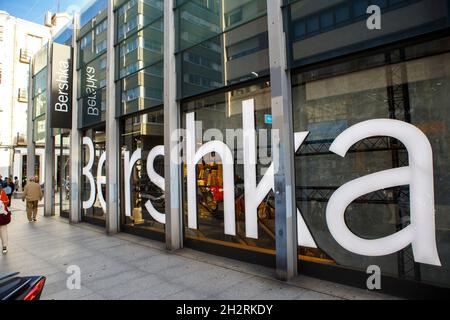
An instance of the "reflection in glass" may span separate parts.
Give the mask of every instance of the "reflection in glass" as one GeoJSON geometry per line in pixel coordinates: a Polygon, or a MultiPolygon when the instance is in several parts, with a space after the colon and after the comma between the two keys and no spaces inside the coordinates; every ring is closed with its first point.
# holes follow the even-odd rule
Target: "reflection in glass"
{"type": "MultiPolygon", "coordinates": [[[[125,194],[122,193],[121,225],[144,231],[156,232],[158,234],[164,233],[164,225],[156,220],[151,215],[146,207],[146,203],[150,201],[156,211],[165,214],[165,193],[160,188],[151,181],[147,171],[147,161],[149,153],[156,147],[160,146],[164,146],[164,120],[163,109],[159,109],[140,115],[129,117],[121,121],[121,144],[122,148],[121,155],[121,177],[122,185],[125,185],[125,179],[130,179],[131,200],[130,198],[131,207],[130,210],[131,216],[126,216],[125,203],[125,194]],[[125,152],[129,152],[130,158],[137,149],[141,149],[141,159],[133,166],[130,177],[125,177],[124,164],[125,152]]],[[[154,170],[160,177],[164,177],[164,156],[157,156],[153,165],[154,170]]]]}
{"type": "Polygon", "coordinates": [[[181,98],[194,95],[232,84],[261,77],[267,75],[269,67],[268,52],[268,40],[266,10],[266,2],[257,0],[237,1],[185,1],[177,7],[178,15],[178,27],[177,32],[178,42],[177,55],[183,76],[180,91],[181,98]]]}
{"type": "Polygon", "coordinates": [[[163,51],[164,39],[163,0],[158,0],[132,0],[116,2],[117,9],[116,14],[119,24],[116,47],[117,65],[116,78],[119,83],[118,87],[120,104],[119,115],[125,115],[162,105],[163,101],[163,51]]]}
{"type": "Polygon", "coordinates": [[[284,9],[285,15],[288,19],[287,30],[291,43],[287,43],[287,49],[290,53],[291,65],[303,65],[322,60],[340,56],[344,54],[411,37],[423,33],[425,29],[429,32],[448,27],[449,3],[445,0],[379,0],[375,1],[359,0],[290,0],[284,9]],[[371,15],[367,13],[369,5],[378,5],[382,13],[381,25],[382,30],[370,30],[367,26],[367,21],[371,15]]]}
{"type": "MultiPolygon", "coordinates": [[[[227,144],[234,155],[235,163],[234,169],[235,183],[236,236],[224,235],[224,200],[222,159],[215,153],[207,154],[197,165],[197,208],[198,230],[193,230],[186,227],[185,234],[187,239],[192,239],[260,252],[273,254],[275,247],[275,215],[273,195],[269,194],[258,208],[258,224],[259,240],[246,238],[245,225],[244,172],[243,159],[243,131],[242,102],[248,99],[255,99],[255,125],[257,129],[257,183],[262,178],[271,163],[271,139],[270,134],[271,124],[265,121],[266,115],[271,114],[270,95],[270,85],[268,81],[258,84],[211,96],[183,103],[183,124],[185,128],[185,118],[187,113],[195,112],[195,119],[201,128],[198,134],[204,136],[198,138],[197,147],[212,140],[221,141],[227,144]]],[[[184,166],[184,201],[185,223],[187,227],[187,202],[186,198],[187,178],[186,166],[184,166]]]]}
{"type": "MultiPolygon", "coordinates": [[[[81,198],[83,202],[88,201],[93,192],[95,195],[95,201],[92,207],[87,209],[82,209],[82,219],[91,222],[103,225],[105,224],[105,213],[101,205],[99,196],[99,192],[102,192],[103,197],[106,198],[106,185],[102,184],[101,190],[97,190],[97,182],[98,178],[97,173],[100,157],[106,152],[105,127],[98,127],[100,128],[86,130],[83,136],[92,140],[94,148],[94,154],[90,154],[89,148],[85,145],[83,145],[82,158],[82,164],[83,168],[87,166],[89,162],[89,160],[93,158],[93,165],[91,171],[94,178],[94,189],[92,189],[88,178],[84,174],[82,177],[82,183],[81,198]]],[[[106,176],[106,168],[105,164],[101,170],[101,176],[106,176]]]]}
{"type": "MultiPolygon", "coordinates": [[[[320,250],[311,250],[307,248],[299,248],[300,259],[329,263],[363,270],[370,265],[379,265],[384,274],[412,280],[432,282],[439,285],[450,286],[450,263],[449,238],[450,222],[448,193],[450,188],[449,175],[450,133],[444,122],[450,117],[448,105],[450,88],[450,53],[435,55],[441,50],[450,48],[449,38],[430,43],[386,52],[298,74],[293,77],[294,128],[296,132],[310,131],[307,140],[296,155],[296,178],[297,204],[320,250]],[[327,228],[325,213],[330,196],[342,185],[362,176],[384,170],[408,165],[408,154],[404,146],[395,139],[387,137],[373,137],[355,144],[344,159],[328,151],[329,147],[336,137],[347,128],[363,121],[377,118],[390,118],[412,123],[425,133],[433,147],[436,212],[436,235],[439,254],[443,267],[439,268],[414,262],[411,246],[396,254],[379,257],[365,257],[347,252],[333,239],[327,228]],[[428,48],[434,56],[422,57],[426,52],[422,48],[428,48]]],[[[354,201],[346,210],[346,222],[351,231],[363,239],[374,239],[391,235],[409,225],[409,186],[400,186],[368,194],[354,201]]]]}

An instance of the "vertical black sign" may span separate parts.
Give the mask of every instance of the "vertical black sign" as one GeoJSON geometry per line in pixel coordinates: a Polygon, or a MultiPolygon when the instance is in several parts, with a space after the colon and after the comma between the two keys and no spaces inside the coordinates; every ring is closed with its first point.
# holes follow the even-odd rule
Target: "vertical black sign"
{"type": "Polygon", "coordinates": [[[69,46],[54,43],[52,49],[52,72],[51,77],[52,83],[51,90],[50,117],[50,128],[68,129],[72,129],[72,100],[73,78],[73,52],[71,47],[69,46]]]}
{"type": "Polygon", "coordinates": [[[81,73],[82,77],[82,85],[83,105],[82,107],[83,113],[82,117],[83,121],[83,125],[88,125],[100,123],[102,118],[102,90],[98,87],[100,87],[99,80],[99,59],[89,65],[84,66],[81,73]]]}

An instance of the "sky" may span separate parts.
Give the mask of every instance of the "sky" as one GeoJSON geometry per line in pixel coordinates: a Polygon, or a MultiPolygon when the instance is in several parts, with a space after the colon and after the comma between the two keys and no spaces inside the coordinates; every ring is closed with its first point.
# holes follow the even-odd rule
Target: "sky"
{"type": "Polygon", "coordinates": [[[93,0],[0,0],[0,10],[7,11],[11,15],[22,19],[31,21],[36,23],[43,24],[46,11],[56,12],[58,7],[58,1],[61,12],[72,12],[76,9],[82,9],[93,0]]]}

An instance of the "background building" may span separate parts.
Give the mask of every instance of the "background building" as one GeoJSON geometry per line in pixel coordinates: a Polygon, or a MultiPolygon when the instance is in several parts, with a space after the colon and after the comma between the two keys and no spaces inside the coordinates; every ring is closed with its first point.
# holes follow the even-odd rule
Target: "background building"
{"type": "MultiPolygon", "coordinates": [[[[3,177],[11,175],[16,176],[21,180],[26,175],[27,139],[27,112],[29,96],[30,61],[32,56],[67,23],[71,21],[71,17],[66,14],[47,15],[46,25],[37,24],[14,17],[4,11],[0,11],[0,117],[1,121],[0,132],[0,173],[3,177]]],[[[43,147],[37,154],[43,154],[43,147]]]]}

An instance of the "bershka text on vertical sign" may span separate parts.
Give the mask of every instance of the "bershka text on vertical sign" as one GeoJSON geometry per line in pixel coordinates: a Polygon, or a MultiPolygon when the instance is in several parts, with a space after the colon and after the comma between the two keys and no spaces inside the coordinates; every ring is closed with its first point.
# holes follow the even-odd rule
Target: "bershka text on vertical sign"
{"type": "Polygon", "coordinates": [[[82,83],[83,105],[82,109],[83,111],[83,124],[87,125],[99,123],[101,120],[101,107],[102,103],[101,99],[102,97],[101,92],[99,88],[99,80],[98,67],[94,65],[90,66],[85,66],[82,70],[82,80],[81,78],[82,83]]]}
{"type": "Polygon", "coordinates": [[[72,129],[72,106],[73,72],[73,52],[72,47],[55,43],[52,46],[52,58],[51,87],[50,119],[50,127],[60,129],[72,129]]]}

